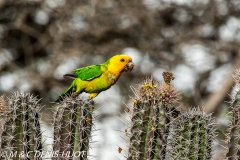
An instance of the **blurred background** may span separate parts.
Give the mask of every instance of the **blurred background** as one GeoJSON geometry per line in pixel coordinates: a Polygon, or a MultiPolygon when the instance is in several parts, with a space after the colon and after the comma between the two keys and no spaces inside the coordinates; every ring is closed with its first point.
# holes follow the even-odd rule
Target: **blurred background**
{"type": "MultiPolygon", "coordinates": [[[[71,84],[71,80],[64,79],[62,75],[73,72],[77,68],[89,65],[102,63],[115,54],[122,53],[132,56],[135,67],[132,72],[124,73],[116,84],[110,89],[101,93],[95,100],[96,106],[95,132],[93,134],[93,143],[90,152],[92,159],[102,160],[125,159],[123,153],[118,153],[118,148],[127,149],[123,131],[127,128],[125,123],[129,117],[124,111],[127,105],[132,106],[130,96],[134,96],[130,87],[142,82],[145,78],[151,76],[158,81],[162,81],[162,71],[171,71],[176,79],[172,83],[179,90],[181,98],[180,104],[183,109],[204,105],[207,112],[212,112],[219,124],[219,135],[216,145],[216,157],[220,158],[223,151],[224,132],[228,124],[226,116],[229,104],[225,102],[230,100],[229,96],[235,88],[231,74],[234,68],[240,68],[240,0],[133,0],[129,1],[117,0],[0,0],[0,94],[8,95],[13,91],[29,92],[41,98],[41,103],[45,106],[42,110],[42,121],[46,128],[45,134],[51,137],[52,110],[54,106],[51,102],[71,84]]],[[[46,142],[51,144],[51,138],[46,142]]]]}

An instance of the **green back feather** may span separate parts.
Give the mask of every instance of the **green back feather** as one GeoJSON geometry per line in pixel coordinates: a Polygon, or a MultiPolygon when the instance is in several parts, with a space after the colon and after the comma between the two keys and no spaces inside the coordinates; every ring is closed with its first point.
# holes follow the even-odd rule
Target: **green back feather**
{"type": "Polygon", "coordinates": [[[90,65],[92,66],[82,67],[84,68],[79,68],[75,70],[76,76],[82,80],[85,81],[91,80],[98,77],[102,75],[103,71],[101,69],[101,65],[90,65]]]}

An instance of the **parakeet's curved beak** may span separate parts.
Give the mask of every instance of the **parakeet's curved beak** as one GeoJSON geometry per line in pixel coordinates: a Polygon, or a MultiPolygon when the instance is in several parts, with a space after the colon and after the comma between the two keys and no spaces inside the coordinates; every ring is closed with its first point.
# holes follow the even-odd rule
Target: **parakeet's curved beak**
{"type": "Polygon", "coordinates": [[[125,73],[126,72],[130,71],[131,72],[134,67],[134,63],[132,62],[128,62],[124,68],[125,73]]]}

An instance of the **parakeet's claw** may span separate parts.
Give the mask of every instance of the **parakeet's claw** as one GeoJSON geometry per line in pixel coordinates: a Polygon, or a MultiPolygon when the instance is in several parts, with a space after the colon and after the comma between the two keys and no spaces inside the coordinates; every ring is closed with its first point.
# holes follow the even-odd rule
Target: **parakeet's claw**
{"type": "Polygon", "coordinates": [[[124,68],[125,73],[126,72],[130,71],[131,72],[134,67],[134,63],[132,62],[131,62],[127,63],[127,64],[124,68]]]}

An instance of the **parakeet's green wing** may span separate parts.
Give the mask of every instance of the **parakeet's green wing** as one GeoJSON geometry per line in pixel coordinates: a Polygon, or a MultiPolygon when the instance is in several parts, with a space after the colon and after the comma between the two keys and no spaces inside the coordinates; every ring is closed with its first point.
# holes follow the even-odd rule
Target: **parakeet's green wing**
{"type": "Polygon", "coordinates": [[[75,70],[76,76],[82,80],[87,81],[87,80],[91,80],[98,77],[102,75],[103,71],[101,70],[101,66],[99,65],[91,65],[93,66],[82,67],[84,68],[79,68],[75,70]]]}

